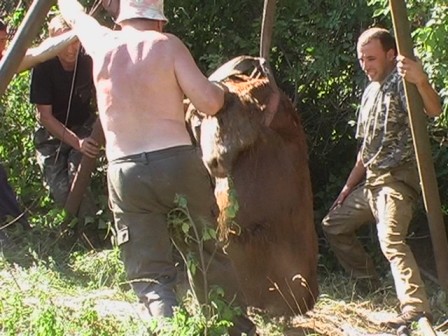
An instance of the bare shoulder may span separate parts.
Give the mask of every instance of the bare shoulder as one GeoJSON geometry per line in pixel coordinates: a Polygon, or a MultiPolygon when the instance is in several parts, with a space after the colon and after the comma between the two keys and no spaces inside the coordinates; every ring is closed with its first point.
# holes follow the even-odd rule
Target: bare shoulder
{"type": "Polygon", "coordinates": [[[114,35],[115,31],[103,26],[99,25],[94,29],[90,30],[86,30],[85,27],[80,28],[75,26],[75,31],[81,43],[84,47],[86,51],[90,56],[99,55],[103,55],[105,50],[109,49],[109,46],[113,45],[114,35]],[[102,43],[98,43],[99,40],[102,43]]]}
{"type": "Polygon", "coordinates": [[[123,44],[123,39],[119,31],[108,29],[103,29],[100,31],[98,31],[96,37],[92,37],[91,41],[92,45],[93,53],[97,53],[103,56],[111,50],[117,47],[118,45],[123,44]],[[99,39],[102,43],[97,43],[99,39]]]}
{"type": "Polygon", "coordinates": [[[185,50],[186,52],[187,48],[183,41],[175,35],[168,33],[164,33],[163,35],[165,36],[170,45],[174,48],[178,49],[179,51],[184,50],[185,50]]]}

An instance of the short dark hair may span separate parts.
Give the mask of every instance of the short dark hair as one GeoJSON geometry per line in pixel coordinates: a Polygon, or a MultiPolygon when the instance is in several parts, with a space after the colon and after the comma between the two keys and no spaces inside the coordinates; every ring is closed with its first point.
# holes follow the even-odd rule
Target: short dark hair
{"type": "Polygon", "coordinates": [[[387,30],[383,28],[378,28],[370,28],[363,32],[358,39],[358,43],[357,46],[358,48],[363,46],[375,39],[379,40],[382,46],[384,51],[388,51],[392,49],[397,53],[397,49],[395,40],[391,33],[387,30]]]}
{"type": "Polygon", "coordinates": [[[1,19],[0,22],[0,31],[5,31],[6,33],[7,29],[7,26],[1,19]]]}

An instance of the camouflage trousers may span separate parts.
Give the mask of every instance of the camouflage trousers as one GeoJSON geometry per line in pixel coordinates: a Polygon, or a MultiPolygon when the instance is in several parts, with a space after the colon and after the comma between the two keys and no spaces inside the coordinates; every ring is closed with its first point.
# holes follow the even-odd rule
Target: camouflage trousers
{"type": "Polygon", "coordinates": [[[389,262],[394,281],[396,291],[402,311],[412,310],[430,312],[430,307],[418,266],[411,250],[406,241],[407,233],[417,198],[418,178],[415,167],[401,167],[386,173],[367,171],[367,183],[357,186],[346,199],[341,206],[333,208],[322,221],[323,230],[332,249],[343,267],[356,278],[377,278],[374,264],[357,238],[356,231],[363,225],[376,223],[377,233],[381,249],[383,254],[389,262]]]}
{"type": "MultiPolygon", "coordinates": [[[[70,146],[51,135],[44,127],[40,127],[35,133],[34,140],[37,161],[42,171],[44,184],[49,191],[56,204],[61,207],[64,207],[67,198],[74,178],[82,158],[82,153],[74,149],[70,146]]],[[[94,216],[96,211],[94,199],[89,189],[88,189],[80,205],[78,213],[78,217],[83,218],[87,216],[94,216]]],[[[88,137],[91,133],[91,124],[90,122],[85,125],[77,127],[73,127],[72,131],[81,138],[88,137]]]]}

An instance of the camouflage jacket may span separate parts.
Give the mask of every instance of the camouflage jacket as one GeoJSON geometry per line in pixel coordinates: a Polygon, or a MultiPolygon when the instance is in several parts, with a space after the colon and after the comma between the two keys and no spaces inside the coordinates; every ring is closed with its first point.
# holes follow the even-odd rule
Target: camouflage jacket
{"type": "Polygon", "coordinates": [[[388,170],[415,161],[412,136],[410,128],[403,82],[395,68],[386,78],[382,83],[376,82],[371,82],[363,93],[358,119],[358,126],[356,134],[356,138],[363,138],[361,149],[363,163],[368,169],[375,170],[388,170]]]}

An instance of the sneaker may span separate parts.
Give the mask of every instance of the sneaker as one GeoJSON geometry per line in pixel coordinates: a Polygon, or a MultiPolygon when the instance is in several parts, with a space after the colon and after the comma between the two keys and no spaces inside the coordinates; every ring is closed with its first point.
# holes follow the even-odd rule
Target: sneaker
{"type": "Polygon", "coordinates": [[[402,326],[408,326],[413,322],[417,322],[420,318],[424,317],[428,318],[428,320],[432,321],[432,316],[429,314],[424,312],[411,310],[402,313],[394,317],[389,320],[383,322],[382,325],[393,329],[397,329],[402,326]]]}

